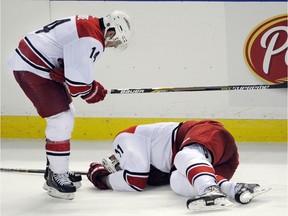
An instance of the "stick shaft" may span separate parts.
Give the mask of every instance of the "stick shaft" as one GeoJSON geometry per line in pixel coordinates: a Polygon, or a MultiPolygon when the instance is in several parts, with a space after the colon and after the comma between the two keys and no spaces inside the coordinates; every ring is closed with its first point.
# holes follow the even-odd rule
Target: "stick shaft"
{"type": "Polygon", "coordinates": [[[108,93],[113,94],[128,94],[149,93],[159,93],[176,92],[180,92],[201,91],[225,91],[230,90],[234,91],[241,90],[261,90],[274,89],[287,88],[287,82],[283,82],[285,83],[275,84],[254,85],[237,85],[217,86],[197,87],[168,87],[164,88],[158,87],[160,88],[141,88],[121,89],[112,89],[108,90],[108,93]]]}
{"type": "MultiPolygon", "coordinates": [[[[8,172],[23,173],[43,173],[44,175],[45,171],[44,169],[26,169],[10,168],[0,168],[0,171],[3,172],[8,172]]],[[[78,171],[72,171],[76,174],[84,175],[88,174],[86,172],[78,171]]]]}
{"type": "MultiPolygon", "coordinates": [[[[175,92],[179,92],[200,91],[213,91],[242,90],[259,90],[276,89],[287,88],[287,82],[284,82],[279,84],[253,85],[236,85],[220,86],[198,87],[182,87],[152,88],[148,88],[126,89],[112,89],[108,90],[108,93],[113,94],[128,94],[149,93],[156,93],[175,92]]],[[[32,173],[45,173],[45,170],[41,169],[27,169],[5,168],[0,168],[1,173],[2,172],[11,172],[32,173]]],[[[82,175],[86,175],[88,173],[79,171],[74,171],[74,173],[82,175]]]]}

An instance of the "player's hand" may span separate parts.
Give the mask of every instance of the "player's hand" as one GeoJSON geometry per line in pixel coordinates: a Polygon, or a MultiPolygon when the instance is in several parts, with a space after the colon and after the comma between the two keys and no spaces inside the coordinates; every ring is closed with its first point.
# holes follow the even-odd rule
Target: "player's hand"
{"type": "Polygon", "coordinates": [[[84,96],[81,96],[82,99],[86,100],[87,104],[88,102],[89,104],[98,102],[104,100],[105,97],[107,93],[107,90],[98,82],[94,80],[92,83],[92,87],[89,93],[84,96]]]}
{"type": "Polygon", "coordinates": [[[64,69],[64,62],[62,58],[60,58],[57,60],[59,64],[59,68],[56,68],[56,67],[52,70],[50,71],[49,75],[51,79],[57,82],[61,83],[65,82],[64,69]]]}
{"type": "Polygon", "coordinates": [[[94,186],[101,190],[105,190],[109,189],[109,188],[106,183],[106,182],[103,181],[103,177],[106,176],[108,176],[110,174],[108,170],[101,164],[96,162],[92,162],[94,163],[91,163],[88,171],[87,176],[90,182],[91,181],[94,185],[94,186]]]}

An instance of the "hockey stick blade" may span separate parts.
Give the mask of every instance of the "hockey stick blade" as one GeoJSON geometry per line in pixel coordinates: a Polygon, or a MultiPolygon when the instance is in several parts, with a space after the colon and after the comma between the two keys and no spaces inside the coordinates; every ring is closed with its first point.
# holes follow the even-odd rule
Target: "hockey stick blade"
{"type": "Polygon", "coordinates": [[[145,88],[117,89],[113,89],[107,90],[109,94],[130,94],[149,93],[161,93],[176,92],[180,92],[201,91],[229,91],[229,90],[233,91],[254,90],[261,90],[276,89],[287,88],[287,82],[284,82],[279,84],[249,85],[238,85],[218,86],[198,87],[180,87],[150,88],[145,88]]]}
{"type": "MultiPolygon", "coordinates": [[[[0,168],[0,171],[3,172],[8,172],[23,173],[41,173],[39,174],[43,173],[44,175],[45,171],[44,169],[27,169],[11,168],[0,168]]],[[[78,171],[72,171],[76,174],[84,175],[88,174],[86,172],[78,171]]]]}

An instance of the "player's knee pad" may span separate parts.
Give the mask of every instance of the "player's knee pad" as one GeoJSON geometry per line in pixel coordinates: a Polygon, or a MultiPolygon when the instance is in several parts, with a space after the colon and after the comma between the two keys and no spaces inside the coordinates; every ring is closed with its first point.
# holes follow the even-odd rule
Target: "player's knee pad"
{"type": "Polygon", "coordinates": [[[70,109],[68,110],[63,112],[59,114],[46,118],[47,124],[45,134],[46,134],[46,138],[53,141],[61,141],[70,139],[74,126],[74,116],[71,110],[70,109]]]}

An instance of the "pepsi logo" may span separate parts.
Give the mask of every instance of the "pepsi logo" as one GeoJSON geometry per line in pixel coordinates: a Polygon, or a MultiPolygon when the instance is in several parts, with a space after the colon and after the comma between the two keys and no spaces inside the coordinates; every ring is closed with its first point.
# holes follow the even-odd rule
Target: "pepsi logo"
{"type": "Polygon", "coordinates": [[[271,84],[281,83],[287,81],[288,57],[288,14],[283,15],[275,16],[261,23],[252,30],[248,36],[245,42],[244,49],[244,55],[245,61],[250,70],[258,77],[264,81],[271,84]]]}

